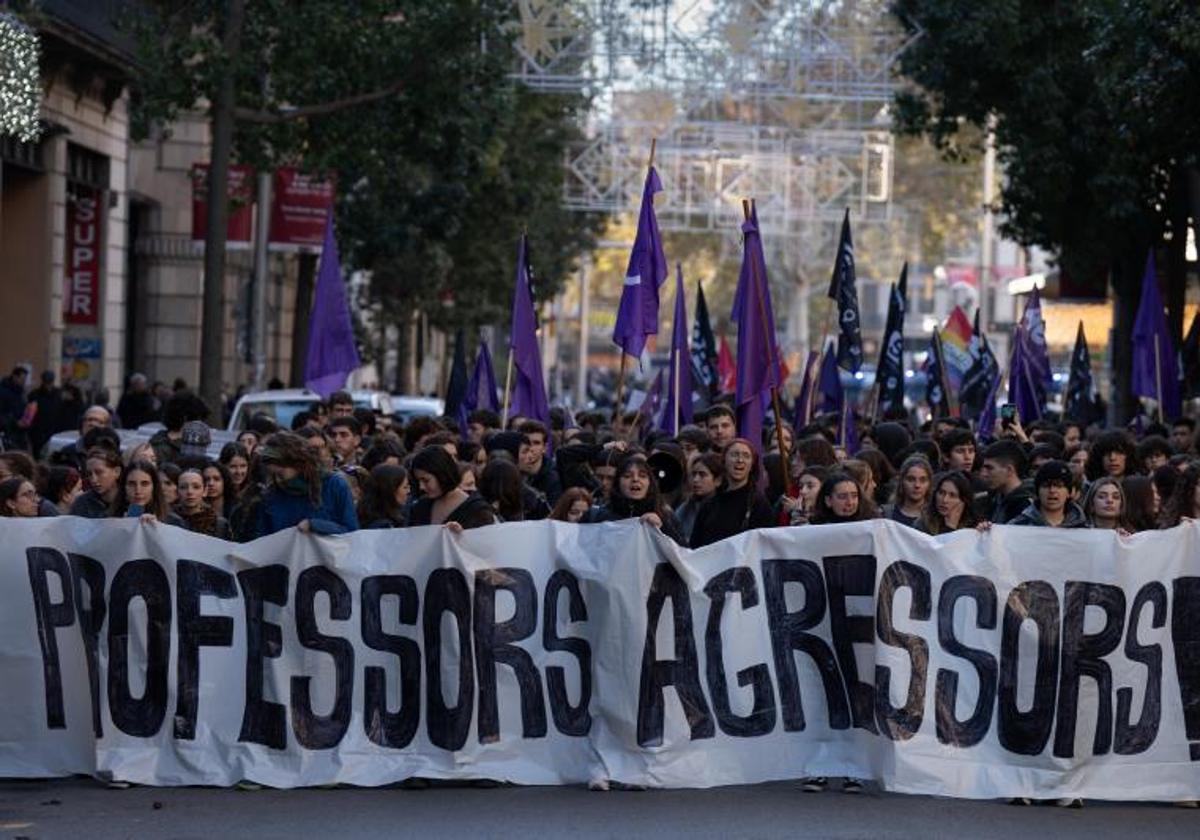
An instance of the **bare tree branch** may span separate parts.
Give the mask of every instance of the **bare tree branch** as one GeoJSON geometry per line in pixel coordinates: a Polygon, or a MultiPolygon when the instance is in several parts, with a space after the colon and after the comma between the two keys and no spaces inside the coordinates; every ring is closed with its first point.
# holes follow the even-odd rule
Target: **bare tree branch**
{"type": "Polygon", "coordinates": [[[295,120],[326,115],[357,106],[380,100],[397,93],[403,89],[404,83],[398,81],[387,87],[370,92],[314,105],[286,108],[276,112],[263,111],[241,107],[235,108],[235,120],[266,125],[279,124],[295,120]]]}

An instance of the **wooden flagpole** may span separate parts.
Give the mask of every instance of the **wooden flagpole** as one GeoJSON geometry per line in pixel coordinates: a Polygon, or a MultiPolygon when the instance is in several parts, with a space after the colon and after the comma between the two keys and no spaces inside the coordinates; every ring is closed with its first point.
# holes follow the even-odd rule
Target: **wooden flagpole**
{"type": "Polygon", "coordinates": [[[1162,376],[1161,365],[1160,339],[1157,333],[1154,338],[1157,407],[1158,423],[1164,423],[1162,376]]]}
{"type": "Polygon", "coordinates": [[[505,382],[501,429],[502,431],[506,428],[510,403],[510,392],[514,363],[514,354],[511,345],[509,349],[505,382]]]}

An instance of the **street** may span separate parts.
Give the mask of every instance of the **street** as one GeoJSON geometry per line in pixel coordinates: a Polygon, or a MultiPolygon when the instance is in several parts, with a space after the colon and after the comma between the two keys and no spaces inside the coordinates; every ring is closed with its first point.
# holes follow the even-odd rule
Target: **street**
{"type": "Polygon", "coordinates": [[[429,790],[379,789],[236,790],[196,788],[137,788],[113,791],[87,778],[50,781],[11,781],[0,783],[0,836],[7,838],[169,838],[254,837],[260,840],[317,836],[384,836],[399,837],[472,836],[528,838],[674,837],[703,838],[755,837],[886,838],[1005,838],[1039,836],[1059,838],[1200,837],[1200,811],[1156,804],[1088,803],[1081,811],[1045,806],[1020,808],[1003,803],[872,793],[851,797],[839,793],[805,794],[789,783],[697,790],[595,793],[579,788],[543,788],[439,786],[429,790]]]}

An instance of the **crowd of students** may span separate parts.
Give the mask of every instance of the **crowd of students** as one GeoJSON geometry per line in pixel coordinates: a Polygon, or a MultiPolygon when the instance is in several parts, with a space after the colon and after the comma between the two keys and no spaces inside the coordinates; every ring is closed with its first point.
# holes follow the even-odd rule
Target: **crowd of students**
{"type": "Polygon", "coordinates": [[[1174,525],[1200,515],[1200,472],[1193,419],[1146,425],[1141,434],[1042,420],[1023,426],[1019,418],[999,423],[985,438],[960,419],[942,417],[918,429],[892,421],[862,427],[858,452],[835,446],[836,417],[779,435],[767,428],[760,446],[738,436],[730,406],[717,403],[676,435],[639,433],[636,417],[614,424],[595,412],[572,418],[555,408],[551,425],[514,417],[502,428],[496,412],[475,411],[463,432],[450,420],[419,416],[400,429],[356,406],[345,391],[297,416],[287,431],[261,415],[213,461],[204,455],[209,436],[200,401],[185,391],[170,398],[162,411],[168,427],[148,442],[123,452],[106,407],[93,406],[84,411],[77,442],[39,461],[21,449],[0,452],[0,515],[12,516],[138,517],[244,542],[291,527],[327,536],[356,530],[438,524],[457,530],[533,518],[589,523],[639,518],[684,546],[701,547],[754,528],[860,521],[881,516],[934,535],[997,524],[1114,530],[1124,534],[1174,525]]]}

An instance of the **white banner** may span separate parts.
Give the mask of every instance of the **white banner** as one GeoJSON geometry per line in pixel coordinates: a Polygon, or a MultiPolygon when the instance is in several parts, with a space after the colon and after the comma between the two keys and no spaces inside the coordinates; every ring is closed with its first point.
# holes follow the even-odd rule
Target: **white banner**
{"type": "Polygon", "coordinates": [[[505,524],[454,535],[435,527],[320,537],[289,531],[242,546],[159,525],[62,518],[0,521],[0,776],[38,777],[83,773],[154,785],[228,785],[244,779],[279,787],[340,783],[377,786],[411,777],[498,779],[530,784],[578,783],[601,778],[651,786],[699,787],[821,775],[877,779],[890,790],[970,797],[1014,796],[1170,800],[1200,797],[1200,524],[1119,539],[1111,532],[998,527],[982,537],[969,530],[934,539],[887,521],[755,531],[695,552],[683,549],[635,522],[580,526],[546,522],[505,524]]]}

